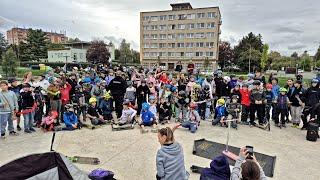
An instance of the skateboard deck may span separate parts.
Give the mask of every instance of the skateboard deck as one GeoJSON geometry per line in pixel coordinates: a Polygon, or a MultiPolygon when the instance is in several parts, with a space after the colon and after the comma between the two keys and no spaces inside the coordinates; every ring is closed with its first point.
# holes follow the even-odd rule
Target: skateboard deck
{"type": "Polygon", "coordinates": [[[116,124],[112,124],[111,127],[112,127],[112,131],[116,131],[127,130],[134,129],[134,124],[129,124],[121,125],[121,126],[116,124]]]}
{"type": "Polygon", "coordinates": [[[72,156],[74,157],[68,157],[69,160],[74,163],[85,164],[97,165],[101,162],[100,161],[98,158],[90,157],[72,156]]]}

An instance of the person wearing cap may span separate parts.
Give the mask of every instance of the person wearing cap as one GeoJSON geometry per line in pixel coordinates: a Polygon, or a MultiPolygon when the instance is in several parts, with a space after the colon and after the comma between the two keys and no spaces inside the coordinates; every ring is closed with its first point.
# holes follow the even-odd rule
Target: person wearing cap
{"type": "Polygon", "coordinates": [[[250,126],[254,126],[256,125],[255,120],[255,115],[257,112],[258,121],[259,119],[259,124],[262,125],[264,124],[264,104],[263,104],[265,100],[265,94],[262,88],[261,87],[261,83],[259,80],[255,80],[253,83],[253,88],[251,92],[250,99],[250,126]]]}
{"type": "Polygon", "coordinates": [[[142,103],[147,102],[147,99],[150,94],[150,91],[147,85],[146,86],[146,81],[144,80],[142,80],[141,83],[140,87],[139,85],[136,91],[137,97],[137,104],[138,106],[137,115],[141,115],[140,114],[142,107],[142,103]]]}
{"type": "Polygon", "coordinates": [[[8,122],[8,127],[9,135],[17,135],[17,134],[14,130],[13,122],[12,120],[12,116],[15,116],[16,111],[17,112],[19,108],[17,98],[14,92],[9,90],[8,89],[8,84],[6,81],[2,81],[1,80],[0,85],[2,91],[0,93],[0,129],[1,138],[4,138],[7,124],[8,122]]]}
{"type": "Polygon", "coordinates": [[[100,125],[105,124],[105,120],[104,120],[98,107],[97,106],[97,99],[95,97],[91,97],[89,100],[89,104],[90,104],[87,110],[86,116],[87,120],[91,121],[91,124],[94,125],[100,125]]]}
{"type": "MultiPolygon", "coordinates": [[[[17,130],[20,131],[21,131],[20,122],[20,113],[19,113],[21,110],[21,99],[20,92],[22,88],[22,84],[18,84],[18,82],[15,77],[8,79],[8,84],[9,82],[10,86],[8,90],[13,91],[15,94],[17,98],[19,108],[17,109],[17,113],[15,113],[17,126],[17,130]]],[[[14,115],[13,116],[14,118],[14,115]]]]}
{"type": "Polygon", "coordinates": [[[245,125],[248,125],[247,119],[248,119],[250,111],[250,95],[251,91],[248,89],[248,85],[245,83],[244,83],[241,88],[240,91],[241,97],[240,95],[241,99],[242,112],[241,115],[241,123],[245,125]]]}
{"type": "Polygon", "coordinates": [[[304,130],[308,127],[308,123],[307,119],[308,115],[311,115],[313,107],[315,107],[316,104],[320,102],[320,97],[319,80],[315,78],[311,80],[311,86],[305,91],[304,96],[305,102],[305,106],[302,113],[303,115],[302,114],[303,127],[300,129],[304,130]]]}
{"type": "Polygon", "coordinates": [[[210,168],[204,168],[201,173],[200,180],[230,180],[231,173],[228,160],[226,156],[222,155],[215,157],[211,162],[210,164],[210,168]]]}
{"type": "Polygon", "coordinates": [[[127,85],[126,81],[121,77],[121,71],[117,71],[116,76],[114,79],[112,79],[108,87],[108,88],[111,92],[113,99],[115,103],[115,109],[118,119],[121,115],[123,106],[122,107],[122,103],[124,99],[124,95],[126,91],[127,85]]]}
{"type": "Polygon", "coordinates": [[[287,89],[285,88],[280,88],[280,93],[277,99],[276,108],[275,122],[275,126],[280,127],[286,127],[285,122],[285,117],[288,112],[289,100],[288,96],[287,95],[287,89]],[[279,124],[279,114],[281,117],[281,124],[279,124]]]}
{"type": "Polygon", "coordinates": [[[137,113],[137,111],[130,107],[130,101],[127,99],[125,99],[123,103],[123,108],[121,116],[120,116],[118,124],[121,126],[121,125],[130,124],[134,123],[134,118],[137,113]]]}
{"type": "Polygon", "coordinates": [[[113,119],[112,113],[113,109],[112,103],[112,99],[110,91],[107,91],[104,96],[104,98],[101,98],[99,105],[99,108],[101,112],[104,119],[105,120],[109,122],[113,119]]]}
{"type": "Polygon", "coordinates": [[[291,117],[293,125],[291,126],[294,128],[298,128],[301,120],[302,110],[304,105],[304,101],[303,96],[305,90],[303,89],[302,85],[302,81],[298,80],[296,80],[294,84],[294,88],[289,89],[288,94],[288,95],[290,102],[291,117]]]}
{"type": "Polygon", "coordinates": [[[34,118],[35,110],[35,105],[34,94],[31,90],[30,87],[31,87],[29,83],[25,83],[21,86],[23,87],[21,91],[21,114],[23,114],[24,120],[24,132],[26,133],[30,133],[35,132],[35,129],[33,127],[34,118]]]}
{"type": "Polygon", "coordinates": [[[65,107],[66,111],[64,112],[63,117],[66,128],[63,128],[63,130],[68,130],[72,131],[73,130],[78,129],[79,125],[78,126],[79,121],[78,123],[78,117],[75,115],[74,110],[71,104],[66,104],[65,107]]]}

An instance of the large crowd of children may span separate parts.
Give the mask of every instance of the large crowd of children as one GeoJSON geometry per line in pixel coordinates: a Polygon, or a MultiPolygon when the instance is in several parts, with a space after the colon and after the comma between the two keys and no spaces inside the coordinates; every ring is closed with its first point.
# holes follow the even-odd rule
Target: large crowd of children
{"type": "Polygon", "coordinates": [[[193,134],[199,129],[201,121],[211,121],[213,125],[227,126],[230,120],[232,128],[238,128],[239,124],[252,126],[263,125],[273,120],[276,127],[286,127],[288,122],[292,122],[292,128],[298,128],[302,122],[301,129],[305,129],[310,121],[315,121],[319,124],[319,104],[320,95],[319,82],[317,78],[312,79],[311,85],[307,88],[301,80],[288,79],[286,86],[282,87],[279,86],[277,77],[272,76],[267,80],[259,70],[245,77],[238,77],[234,75],[224,76],[222,70],[217,70],[211,75],[204,76],[190,66],[186,74],[181,72],[182,68],[176,68],[176,71],[165,71],[160,68],[148,69],[144,68],[103,65],[93,67],[79,68],[75,67],[67,73],[58,68],[39,77],[34,77],[31,72],[26,73],[22,81],[12,78],[0,82],[1,91],[0,96],[0,110],[1,138],[6,137],[6,127],[10,135],[16,135],[22,130],[20,118],[23,115],[24,123],[23,129],[25,133],[32,133],[37,128],[41,128],[45,131],[60,130],[73,130],[85,127],[94,127],[111,123],[121,126],[138,122],[142,133],[148,132],[147,126],[152,126],[152,132],[157,132],[159,124],[169,123],[173,121],[179,122],[176,127],[188,128],[193,134]],[[16,129],[12,123],[16,119],[16,129]]]}

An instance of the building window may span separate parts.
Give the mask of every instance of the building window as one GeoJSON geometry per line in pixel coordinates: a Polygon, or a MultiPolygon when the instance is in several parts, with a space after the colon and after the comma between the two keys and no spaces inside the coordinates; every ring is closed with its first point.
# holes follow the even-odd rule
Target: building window
{"type": "Polygon", "coordinates": [[[150,16],[144,16],[143,19],[143,21],[149,21],[150,20],[150,16]]]}
{"type": "Polygon", "coordinates": [[[192,33],[187,33],[186,39],[187,38],[193,38],[194,34],[192,33]]]}
{"type": "Polygon", "coordinates": [[[159,43],[159,48],[165,48],[166,46],[166,44],[164,43],[159,43]]]}
{"type": "Polygon", "coordinates": [[[214,37],[214,32],[208,32],[207,34],[207,38],[211,38],[214,37]]]}
{"type": "Polygon", "coordinates": [[[209,12],[208,13],[207,12],[208,18],[215,18],[215,12],[209,12]]]}
{"type": "Polygon", "coordinates": [[[170,48],[175,48],[175,43],[169,43],[168,46],[170,48]]]}
{"type": "Polygon", "coordinates": [[[202,63],[195,63],[195,68],[197,69],[201,69],[202,67],[202,63]]]}
{"type": "Polygon", "coordinates": [[[207,28],[214,28],[214,24],[216,23],[212,22],[211,23],[207,23],[207,28]]]}
{"type": "Polygon", "coordinates": [[[145,52],[144,55],[144,57],[149,57],[150,55],[150,53],[149,52],[145,52]]]}
{"type": "Polygon", "coordinates": [[[197,23],[197,28],[202,29],[200,28],[205,28],[205,23],[197,23]]]}
{"type": "Polygon", "coordinates": [[[177,36],[178,39],[184,39],[185,35],[186,34],[180,33],[178,33],[177,36]]]}
{"type": "Polygon", "coordinates": [[[167,37],[169,39],[175,39],[176,38],[175,34],[168,34],[167,37]]]}
{"type": "Polygon", "coordinates": [[[159,56],[162,57],[166,57],[166,52],[159,52],[159,56]]]}
{"type": "Polygon", "coordinates": [[[188,48],[192,48],[194,44],[192,43],[186,43],[186,47],[188,48]]]}
{"type": "Polygon", "coordinates": [[[175,15],[169,15],[169,20],[174,20],[175,19],[175,15]]]}
{"type": "Polygon", "coordinates": [[[187,28],[190,29],[194,29],[195,28],[195,24],[193,23],[189,23],[191,24],[187,24],[187,28]]]}
{"type": "Polygon", "coordinates": [[[212,48],[213,46],[214,48],[214,42],[206,42],[206,47],[212,48]]]}
{"type": "Polygon", "coordinates": [[[157,39],[157,34],[151,34],[151,39],[157,39]]]}
{"type": "Polygon", "coordinates": [[[196,33],[195,36],[195,38],[205,38],[205,34],[203,33],[196,33]]]}
{"type": "Polygon", "coordinates": [[[158,48],[158,44],[156,43],[151,43],[150,47],[153,48],[158,48]]]}
{"type": "Polygon", "coordinates": [[[150,48],[150,47],[149,43],[145,43],[144,46],[144,48],[150,48]]]}
{"type": "Polygon", "coordinates": [[[194,53],[192,52],[186,52],[186,57],[193,57],[194,55],[194,53]]]}
{"type": "Polygon", "coordinates": [[[183,20],[187,18],[188,17],[184,14],[179,14],[178,17],[179,20],[183,20]]]}
{"type": "Polygon", "coordinates": [[[168,57],[174,57],[175,55],[175,53],[173,52],[168,52],[168,57]]]}
{"type": "Polygon", "coordinates": [[[197,17],[198,19],[205,18],[205,13],[197,13],[197,17]]]}
{"type": "Polygon", "coordinates": [[[150,19],[152,21],[158,21],[158,16],[151,16],[150,19]]]}
{"type": "Polygon", "coordinates": [[[206,52],[206,56],[211,57],[213,57],[214,52],[206,52]]]}
{"type": "Polygon", "coordinates": [[[184,47],[184,43],[177,43],[177,47],[179,48],[183,48],[184,47]]]}
{"type": "Polygon", "coordinates": [[[166,15],[162,15],[161,17],[160,15],[160,21],[165,21],[167,16],[166,15]]]}
{"type": "Polygon", "coordinates": [[[157,57],[158,55],[158,53],[156,52],[150,52],[150,57],[157,57]]]}
{"type": "Polygon", "coordinates": [[[187,19],[195,19],[195,14],[187,14],[186,20],[187,19]]]}
{"type": "Polygon", "coordinates": [[[196,52],[196,57],[200,57],[203,56],[203,52],[196,52]]]}
{"type": "Polygon", "coordinates": [[[166,39],[166,34],[161,34],[159,35],[160,39],[166,39]]]}
{"type": "Polygon", "coordinates": [[[171,29],[172,30],[176,28],[175,24],[170,24],[169,26],[168,24],[168,29],[171,29]]]}
{"type": "Polygon", "coordinates": [[[183,24],[178,24],[178,29],[185,29],[185,25],[183,24]]]}
{"type": "Polygon", "coordinates": [[[202,42],[197,42],[196,45],[196,47],[204,47],[204,43],[202,42]]]}
{"type": "Polygon", "coordinates": [[[150,39],[150,35],[148,34],[144,34],[143,37],[145,39],[150,39]]]}
{"type": "Polygon", "coordinates": [[[159,25],[159,30],[166,30],[166,25],[159,25]]]}
{"type": "Polygon", "coordinates": [[[184,52],[180,52],[180,56],[183,57],[184,57],[184,52]]]}
{"type": "Polygon", "coordinates": [[[143,30],[150,30],[150,27],[148,25],[144,25],[146,26],[143,26],[143,30]]]}
{"type": "Polygon", "coordinates": [[[157,30],[158,26],[157,28],[157,25],[151,25],[151,30],[157,30]]]}

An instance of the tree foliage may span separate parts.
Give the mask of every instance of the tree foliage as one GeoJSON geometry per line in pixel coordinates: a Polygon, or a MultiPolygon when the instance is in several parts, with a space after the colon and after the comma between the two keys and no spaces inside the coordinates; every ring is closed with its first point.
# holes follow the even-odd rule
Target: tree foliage
{"type": "Polygon", "coordinates": [[[234,63],[234,51],[229,42],[225,41],[220,41],[219,44],[219,53],[218,64],[221,68],[225,69],[224,68],[232,66],[234,63]]]}
{"type": "Polygon", "coordinates": [[[46,36],[46,33],[44,32],[40,29],[32,30],[34,29],[29,29],[28,32],[26,42],[27,49],[23,52],[26,54],[22,55],[30,60],[28,61],[33,60],[39,61],[41,57],[42,58],[46,58],[47,56],[47,50],[48,40],[46,36]]]}
{"type": "Polygon", "coordinates": [[[122,63],[139,63],[140,61],[140,54],[139,52],[132,49],[131,49],[130,45],[131,46],[129,42],[128,44],[124,38],[120,44],[120,45],[119,49],[116,49],[115,52],[115,59],[120,61],[122,63]]]}
{"type": "Polygon", "coordinates": [[[263,47],[263,51],[261,56],[260,65],[260,66],[262,70],[267,70],[265,69],[266,67],[268,58],[268,54],[269,48],[268,44],[264,44],[263,47]]]}
{"type": "Polygon", "coordinates": [[[315,55],[314,56],[314,60],[316,61],[320,61],[320,46],[319,46],[315,55]]]}
{"type": "Polygon", "coordinates": [[[47,49],[50,50],[64,49],[65,47],[63,44],[59,43],[53,43],[49,42],[47,45],[47,49]]]}
{"type": "Polygon", "coordinates": [[[104,41],[98,40],[94,40],[96,41],[92,41],[90,47],[88,48],[86,56],[88,61],[94,64],[100,63],[104,64],[109,62],[110,54],[108,50],[104,41]]]}
{"type": "Polygon", "coordinates": [[[1,32],[0,34],[0,60],[2,60],[2,56],[6,51],[8,45],[3,34],[1,32]]]}
{"type": "Polygon", "coordinates": [[[251,32],[246,36],[242,38],[242,39],[237,46],[235,46],[234,50],[234,54],[235,60],[237,64],[241,70],[246,71],[248,70],[249,63],[249,59],[251,59],[254,64],[252,64],[256,67],[260,67],[261,54],[263,51],[263,46],[262,37],[260,34],[256,35],[251,32]]]}
{"type": "Polygon", "coordinates": [[[2,69],[6,75],[6,77],[11,76],[15,76],[16,74],[16,69],[18,64],[18,60],[12,48],[9,48],[3,56],[2,67],[2,69]]]}

